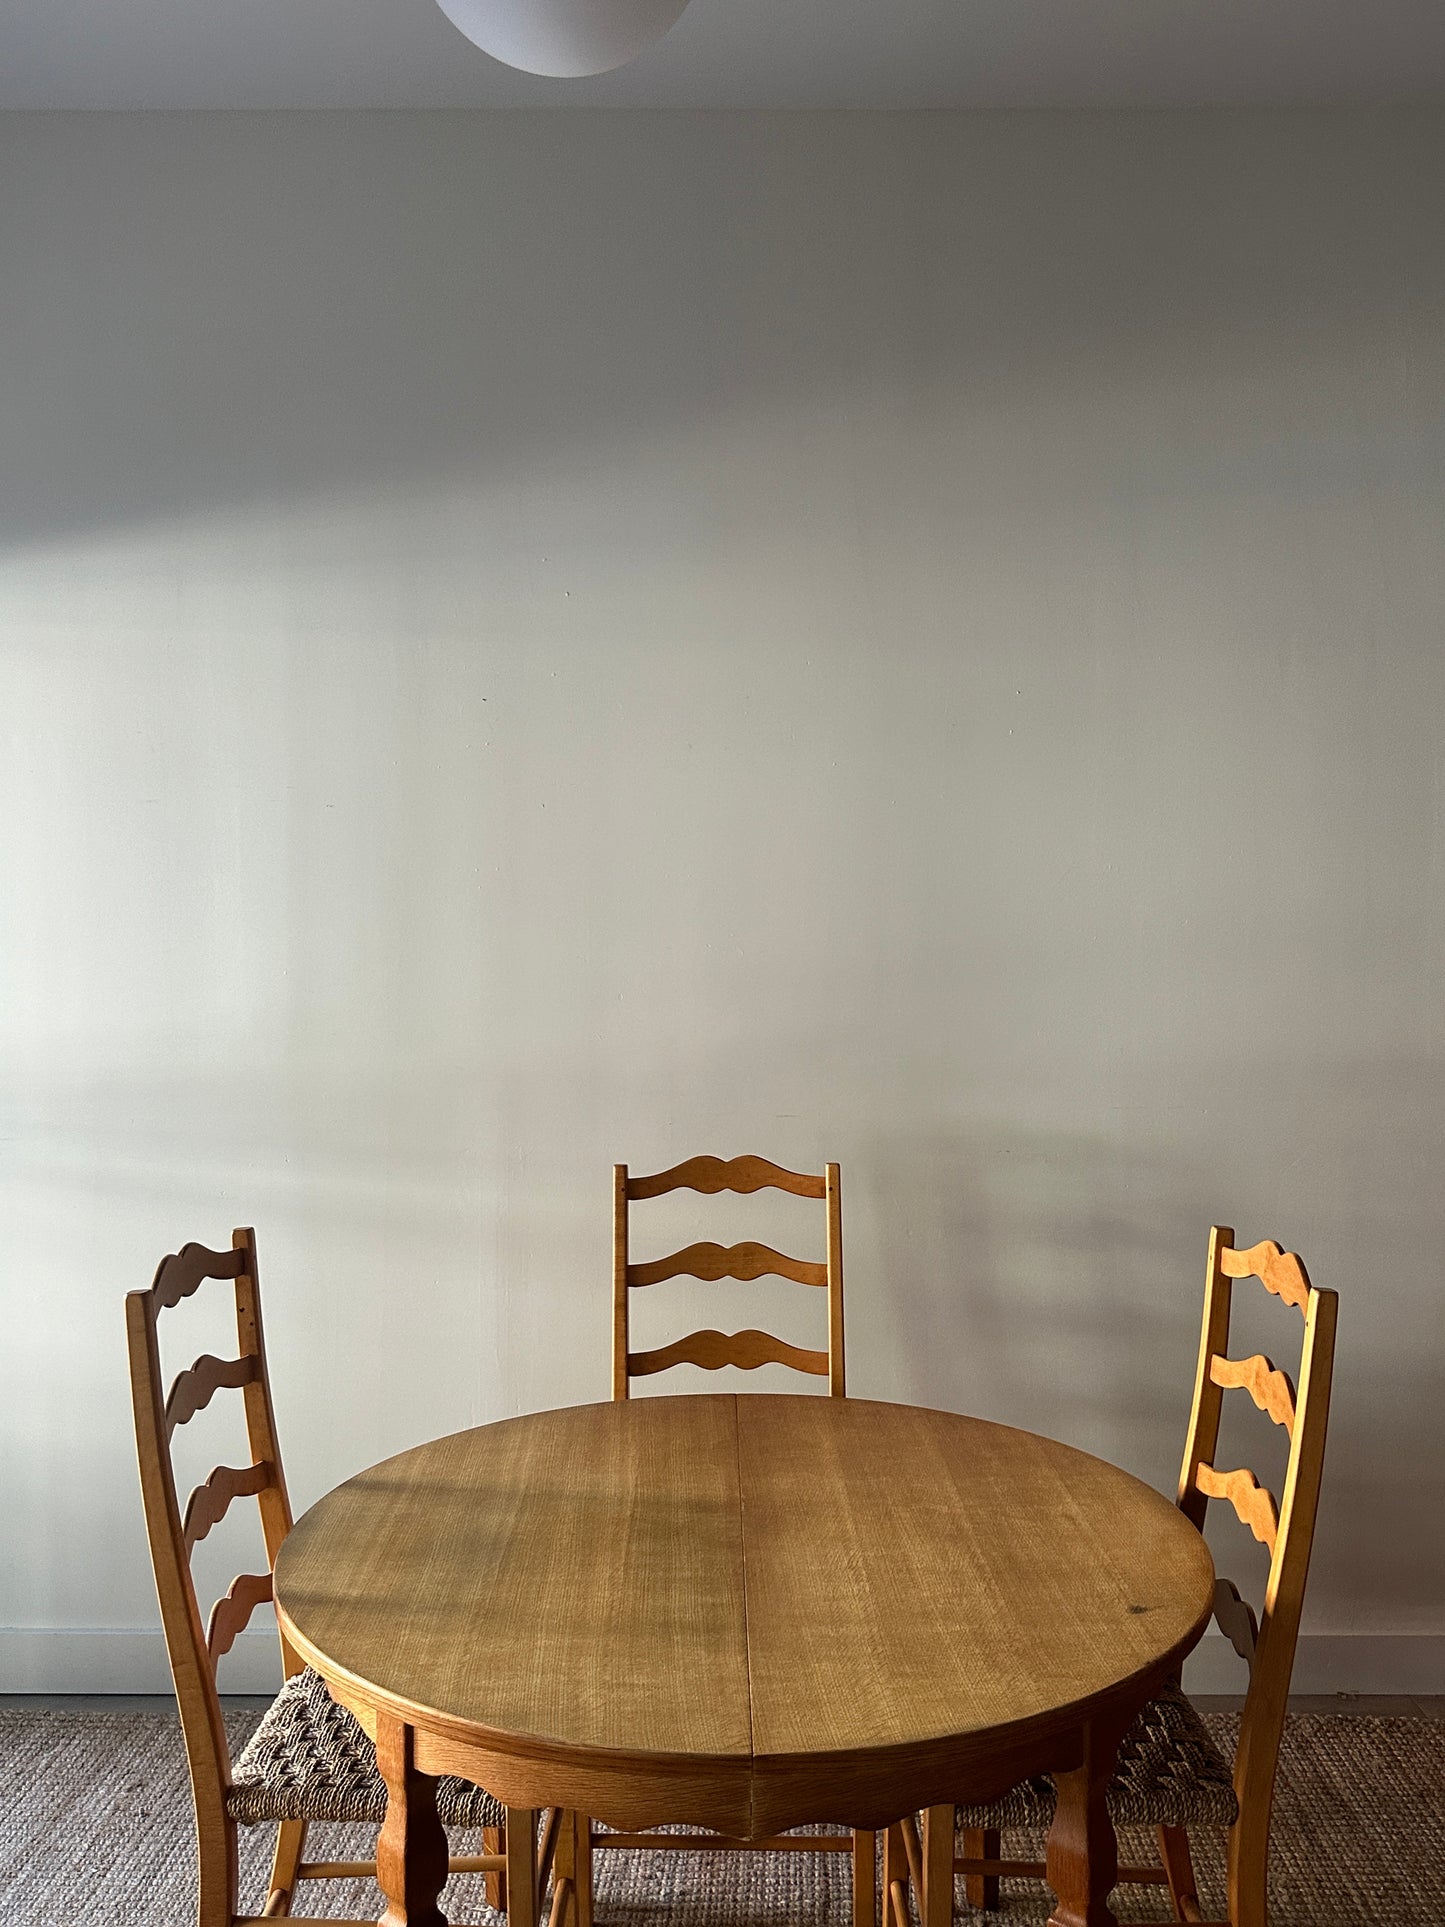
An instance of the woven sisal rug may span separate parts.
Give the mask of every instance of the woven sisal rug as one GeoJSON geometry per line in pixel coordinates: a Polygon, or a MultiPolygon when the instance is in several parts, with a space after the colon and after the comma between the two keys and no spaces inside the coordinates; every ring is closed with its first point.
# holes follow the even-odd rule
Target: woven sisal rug
{"type": "MultiPolygon", "coordinates": [[[[8,1927],[189,1927],[194,1920],[193,1857],[189,1796],[178,1727],[167,1714],[0,1711],[0,1917],[8,1927]]],[[[1291,1719],[1284,1746],[1274,1834],[1271,1927],[1436,1927],[1445,1920],[1445,1721],[1302,1714],[1291,1719]]],[[[661,1855],[621,1852],[598,1855],[598,1916],[615,1927],[749,1927],[805,1920],[845,1927],[849,1914],[847,1856],[661,1855]]],[[[304,1908],[375,1921],[380,1906],[376,1887],[356,1881],[313,1884],[303,1891],[304,1908]]],[[[1006,1882],[1004,1920],[1031,1927],[1048,1919],[1049,1898],[1042,1886],[1006,1882]]],[[[259,1905],[270,1829],[243,1830],[243,1905],[259,1905]]],[[[458,1879],[449,1886],[443,1907],[454,1923],[495,1921],[482,1902],[479,1879],[458,1879]]],[[[318,1856],[369,1853],[371,1844],[354,1829],[317,1827],[308,1848],[318,1856]]],[[[1168,1917],[1160,1892],[1134,1889],[1115,1898],[1120,1917],[1131,1922],[1168,1917]]],[[[1200,1841],[1195,1855],[1206,1904],[1222,1913],[1219,1853],[1200,1841]]],[[[231,1716],[233,1754],[242,1745],[254,1718],[231,1716]]],[[[1214,1719],[1220,1741],[1232,1748],[1233,1721],[1214,1719]]],[[[1025,1839],[1005,1837],[1006,1854],[1035,1850],[1025,1839]]],[[[1145,1857],[1139,1844],[1122,1838],[1124,1858],[1145,1857]]]]}

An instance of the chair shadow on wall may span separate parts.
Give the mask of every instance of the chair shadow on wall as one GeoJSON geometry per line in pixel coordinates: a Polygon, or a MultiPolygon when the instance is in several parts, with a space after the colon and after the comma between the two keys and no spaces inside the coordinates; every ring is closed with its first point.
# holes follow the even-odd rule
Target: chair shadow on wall
{"type": "Polygon", "coordinates": [[[1161,1485],[1176,1475],[1199,1325],[1196,1252],[1211,1221],[1167,1162],[1144,1168],[1123,1161],[1117,1148],[1074,1133],[1048,1133],[1011,1126],[881,1136],[853,1149],[852,1161],[903,1233],[887,1237],[889,1332],[899,1352],[899,1395],[920,1403],[977,1414],[1046,1433],[1123,1463],[1161,1485]]]}
{"type": "MultiPolygon", "coordinates": [[[[1300,1243],[1314,1256],[1317,1281],[1350,1292],[1336,1386],[1335,1432],[1350,1431],[1325,1480],[1311,1573],[1314,1599],[1416,1602],[1430,1596],[1437,1556],[1432,1535],[1401,1530],[1401,1464],[1423,1465],[1420,1414],[1433,1408],[1432,1358],[1419,1352],[1368,1350],[1355,1324],[1369,1314],[1379,1275],[1419,1269],[1400,1235],[1407,1200],[1385,1189],[1322,1209],[1334,1236],[1260,1202],[1260,1178],[1227,1164],[1204,1172],[1181,1158],[1131,1156],[1126,1145],[1010,1124],[881,1134],[846,1147],[855,1223],[870,1213],[887,1228],[877,1241],[887,1266],[877,1282],[876,1352],[895,1351],[896,1396],[1046,1432],[1123,1465],[1172,1498],[1176,1489],[1197,1349],[1202,1258],[1211,1222],[1232,1222],[1243,1242],[1272,1236],[1300,1243]],[[1373,1416],[1368,1427],[1349,1424],[1356,1401],[1373,1416]],[[1370,1267],[1355,1276],[1360,1250],[1370,1252],[1370,1267]]],[[[1277,1479],[1284,1449],[1264,1416],[1243,1400],[1225,1414],[1222,1444],[1277,1479]]],[[[1258,1547],[1230,1515],[1208,1525],[1217,1564],[1252,1595],[1259,1588],[1258,1547]]],[[[1289,1354],[1288,1309],[1244,1298],[1237,1310],[1240,1349],[1289,1354]]],[[[1397,1107],[1399,1086],[1355,1074],[1365,1112],[1397,1107]]],[[[1337,1662],[1325,1647],[1324,1672],[1312,1683],[1307,1643],[1295,1690],[1329,1690],[1337,1662]]],[[[1438,1114],[1434,1082],[1405,1082],[1417,1110],[1438,1114]]],[[[850,1338],[868,1304],[852,1279],[850,1338]]],[[[1244,1690],[1243,1667],[1236,1683],[1229,1667],[1208,1690],[1244,1690]]]]}

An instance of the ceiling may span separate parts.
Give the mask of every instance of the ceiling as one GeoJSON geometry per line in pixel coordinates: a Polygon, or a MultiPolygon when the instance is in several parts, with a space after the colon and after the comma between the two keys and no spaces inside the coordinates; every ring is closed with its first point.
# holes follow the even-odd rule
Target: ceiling
{"type": "Polygon", "coordinates": [[[0,108],[539,107],[744,107],[1148,106],[1230,103],[1326,103],[1445,99],[1445,4],[1440,0],[693,0],[674,31],[624,70],[584,80],[546,81],[508,70],[470,45],[429,0],[0,0],[0,108]]]}

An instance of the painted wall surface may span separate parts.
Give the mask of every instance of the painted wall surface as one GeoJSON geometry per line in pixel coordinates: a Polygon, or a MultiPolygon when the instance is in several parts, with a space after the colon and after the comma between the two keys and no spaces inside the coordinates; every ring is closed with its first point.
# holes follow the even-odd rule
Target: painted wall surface
{"type": "MultiPolygon", "coordinates": [[[[1343,1298],[1335,1417],[1301,1685],[1436,1689],[1445,1636],[1441,1398],[1445,1127],[1445,637],[1445,116],[1382,112],[1109,116],[13,116],[0,123],[0,1050],[1,1687],[126,1686],[164,1678],[130,1442],[121,1301],[177,1243],[257,1225],[280,1421],[298,1506],[377,1457],[453,1427],[607,1394],[610,1166],[747,1150],[844,1173],[851,1390],[996,1416],[1070,1439],[1172,1490],[1187,1412],[1209,1222],[1294,1244],[1343,1298]]],[[[649,1311],[750,1323],[765,1286],[649,1311]]],[[[223,1335],[195,1305],[174,1326],[177,1365],[223,1335]]],[[[1290,1318],[1269,1306],[1242,1333],[1287,1357],[1290,1318]]],[[[197,1473],[230,1445],[214,1411],[189,1446],[197,1473]]],[[[1259,1572],[1231,1520],[1216,1547],[1241,1579],[1259,1572]]],[[[686,1229],[722,1237],[759,1219],[721,1212],[686,1229]]],[[[817,1300],[780,1286],[797,1337],[817,1300]]]]}

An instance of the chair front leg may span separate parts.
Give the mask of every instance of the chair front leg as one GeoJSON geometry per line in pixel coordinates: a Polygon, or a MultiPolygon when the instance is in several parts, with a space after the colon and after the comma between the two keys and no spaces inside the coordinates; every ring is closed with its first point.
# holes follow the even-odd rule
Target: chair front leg
{"type": "Polygon", "coordinates": [[[265,1910],[275,1918],[289,1918],[294,1903],[298,1868],[301,1861],[307,1826],[305,1820],[288,1820],[279,1823],[265,1910]],[[284,1896],[278,1905],[277,1896],[284,1896]]]}
{"type": "Polygon", "coordinates": [[[232,1927],[239,1910],[239,1855],[236,1823],[227,1816],[219,1790],[213,1807],[197,1808],[198,1927],[232,1927]]]}
{"type": "Polygon", "coordinates": [[[1180,1922],[1198,1922],[1202,1918],[1190,1848],[1188,1830],[1182,1827],[1160,1825],[1157,1829],[1157,1838],[1176,1920],[1180,1922]]]}
{"type": "Polygon", "coordinates": [[[1228,1908],[1231,1927],[1268,1927],[1268,1861],[1271,1787],[1266,1787],[1263,1799],[1252,1805],[1241,1799],[1241,1814],[1229,1834],[1227,1857],[1228,1908]]]}

